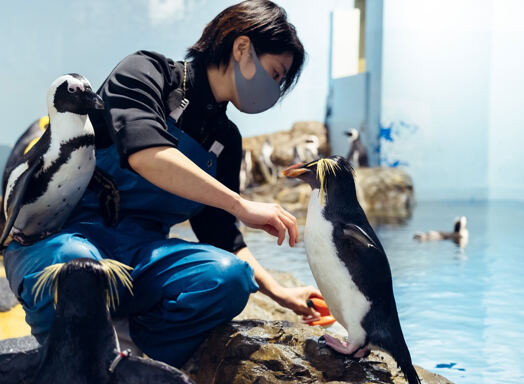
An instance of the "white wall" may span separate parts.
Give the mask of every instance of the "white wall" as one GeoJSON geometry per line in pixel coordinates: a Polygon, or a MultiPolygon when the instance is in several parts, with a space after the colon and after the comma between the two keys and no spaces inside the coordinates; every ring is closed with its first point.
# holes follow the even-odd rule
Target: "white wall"
{"type": "Polygon", "coordinates": [[[442,199],[466,199],[501,198],[524,199],[524,156],[519,147],[524,138],[524,117],[521,112],[524,106],[522,65],[524,57],[524,32],[520,16],[524,10],[524,1],[470,0],[385,0],[384,5],[384,35],[381,124],[385,129],[383,135],[391,134],[392,141],[381,139],[383,164],[401,163],[414,178],[417,198],[421,200],[442,199]]]}
{"type": "MultiPolygon", "coordinates": [[[[45,96],[49,84],[61,73],[77,72],[86,76],[97,88],[116,64],[128,54],[140,49],[156,50],[176,60],[183,60],[186,48],[197,40],[206,24],[223,9],[238,2],[223,0],[90,0],[58,0],[50,2],[7,2],[0,14],[0,42],[2,49],[0,60],[0,111],[2,115],[2,128],[0,132],[0,144],[13,144],[17,137],[33,120],[46,113],[45,96]]],[[[290,128],[296,120],[324,120],[328,78],[329,28],[329,14],[333,8],[353,8],[353,0],[327,0],[320,2],[293,0],[276,1],[287,10],[290,21],[295,24],[299,35],[308,53],[308,60],[301,79],[297,87],[285,100],[270,111],[257,115],[242,114],[230,107],[229,114],[245,136],[290,128]]]]}
{"type": "Polygon", "coordinates": [[[524,3],[520,0],[492,1],[491,67],[490,78],[489,175],[490,197],[494,199],[517,199],[524,200],[524,91],[524,24],[521,19],[524,11],[524,3]]]}

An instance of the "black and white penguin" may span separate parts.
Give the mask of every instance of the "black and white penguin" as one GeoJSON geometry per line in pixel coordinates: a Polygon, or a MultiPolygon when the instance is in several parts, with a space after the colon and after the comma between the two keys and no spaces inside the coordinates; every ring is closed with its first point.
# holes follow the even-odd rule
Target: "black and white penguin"
{"type": "Polygon", "coordinates": [[[450,240],[461,247],[465,247],[467,245],[469,238],[469,232],[466,227],[467,223],[467,219],[465,216],[455,218],[453,232],[431,230],[427,232],[419,232],[414,235],[414,239],[415,239],[421,242],[427,241],[450,240]]]}
{"type": "Polygon", "coordinates": [[[92,89],[87,79],[77,74],[68,74],[57,78],[51,85],[48,91],[47,98],[49,122],[40,120],[37,127],[33,124],[17,142],[7,162],[3,177],[3,210],[6,222],[0,241],[0,247],[12,230],[13,238],[23,244],[30,243],[59,230],[83,195],[95,168],[95,139],[93,127],[87,113],[92,109],[103,109],[103,101],[92,89]],[[48,126],[42,134],[37,132],[44,126],[48,126]]]}
{"type": "Polygon", "coordinates": [[[263,175],[267,183],[271,184],[275,184],[277,181],[278,172],[276,166],[271,159],[272,153],[273,155],[274,148],[270,140],[266,138],[266,140],[262,146],[260,155],[259,160],[259,164],[263,175]]]}
{"type": "Polygon", "coordinates": [[[348,136],[350,145],[351,145],[349,152],[346,158],[355,167],[369,167],[369,163],[366,149],[365,148],[360,139],[359,132],[356,128],[352,128],[349,130],[343,133],[348,136]]]}
{"type": "Polygon", "coordinates": [[[336,351],[356,357],[364,357],[368,352],[368,344],[384,350],[391,354],[403,372],[409,384],[421,383],[412,364],[411,357],[402,333],[393,292],[391,273],[387,257],[381,244],[368,221],[357,199],[353,174],[353,170],[347,160],[338,155],[304,164],[296,164],[283,171],[285,176],[299,178],[311,185],[312,192],[308,208],[304,238],[308,261],[315,280],[332,314],[348,332],[348,342],[344,343],[333,337],[325,335],[326,343],[336,351]]]}
{"type": "Polygon", "coordinates": [[[165,384],[169,383],[182,384],[193,383],[184,373],[166,364],[149,359],[132,356],[126,351],[121,352],[111,320],[110,309],[119,304],[118,292],[120,287],[132,291],[132,282],[127,270],[132,269],[114,260],[96,260],[79,257],[64,264],[49,265],[40,275],[34,288],[35,298],[48,289],[52,289],[55,296],[55,314],[52,326],[44,343],[30,361],[24,358],[27,352],[12,355],[6,363],[13,365],[5,379],[6,384],[23,382],[30,384],[68,384],[72,383],[87,384],[91,383],[104,384],[142,384],[146,383],[165,384]]]}
{"type": "Polygon", "coordinates": [[[242,157],[241,168],[239,177],[240,187],[240,192],[243,192],[253,184],[253,169],[252,152],[249,150],[242,149],[242,157]]]}

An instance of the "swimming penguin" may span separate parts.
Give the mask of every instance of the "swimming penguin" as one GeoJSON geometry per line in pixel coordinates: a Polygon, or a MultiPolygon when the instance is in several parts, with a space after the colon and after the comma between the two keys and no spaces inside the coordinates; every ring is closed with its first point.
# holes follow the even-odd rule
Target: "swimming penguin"
{"type": "Polygon", "coordinates": [[[47,97],[49,120],[41,119],[37,127],[31,126],[18,141],[7,162],[3,177],[3,210],[6,221],[0,241],[0,248],[12,230],[13,238],[22,244],[31,243],[59,230],[83,195],[91,179],[95,166],[95,139],[93,127],[88,116],[88,111],[92,109],[103,109],[103,100],[93,92],[89,83],[83,76],[76,74],[68,74],[57,78],[50,86],[47,97]],[[39,133],[38,129],[45,131],[39,133]]]}
{"type": "Polygon", "coordinates": [[[426,232],[419,232],[414,235],[414,239],[415,239],[421,242],[425,241],[448,240],[452,240],[453,242],[461,247],[467,245],[469,238],[469,232],[466,227],[467,223],[467,218],[464,216],[455,218],[454,224],[454,228],[453,232],[437,231],[433,230],[426,232]]]}
{"type": "Polygon", "coordinates": [[[369,163],[366,149],[365,148],[360,139],[359,132],[356,128],[352,128],[349,130],[343,133],[348,136],[351,147],[348,154],[345,158],[355,167],[369,167],[369,163]]]}
{"type": "Polygon", "coordinates": [[[118,291],[120,286],[132,292],[132,282],[127,270],[131,268],[112,259],[98,260],[83,258],[76,258],[64,264],[57,264],[47,267],[40,275],[34,287],[35,297],[39,297],[45,290],[50,289],[54,292],[55,304],[55,314],[52,326],[44,343],[30,361],[24,358],[27,352],[11,356],[11,360],[18,359],[19,364],[13,364],[5,380],[6,384],[16,383],[41,384],[46,383],[63,384],[78,383],[82,384],[95,383],[99,384],[192,383],[190,379],[180,371],[166,364],[152,360],[132,356],[126,351],[121,351],[111,320],[110,307],[115,308],[119,303],[118,291]]]}
{"type": "Polygon", "coordinates": [[[284,176],[300,178],[311,185],[312,191],[308,209],[304,238],[308,261],[315,280],[331,312],[348,332],[348,342],[344,343],[333,337],[325,334],[326,344],[338,352],[356,357],[363,357],[369,352],[368,345],[372,345],[391,354],[403,372],[409,384],[421,383],[412,364],[411,357],[402,333],[393,292],[391,272],[384,249],[369,223],[357,199],[352,168],[346,160],[338,155],[304,164],[296,164],[283,171],[284,176]]]}

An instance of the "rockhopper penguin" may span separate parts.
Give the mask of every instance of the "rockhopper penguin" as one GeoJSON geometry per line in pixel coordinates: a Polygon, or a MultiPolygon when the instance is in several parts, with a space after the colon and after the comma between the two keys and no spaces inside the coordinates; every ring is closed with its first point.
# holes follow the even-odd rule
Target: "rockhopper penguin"
{"type": "Polygon", "coordinates": [[[308,261],[315,280],[331,312],[348,332],[348,342],[344,343],[333,337],[325,335],[326,343],[336,351],[356,357],[364,357],[368,352],[367,346],[371,345],[384,350],[391,354],[403,372],[409,384],[421,383],[412,364],[411,357],[402,333],[393,292],[391,272],[384,249],[369,223],[357,199],[352,168],[346,160],[338,155],[304,164],[295,164],[282,172],[286,177],[297,177],[310,184],[312,192],[308,208],[304,238],[308,261]]]}
{"type": "MultiPolygon", "coordinates": [[[[23,244],[31,243],[59,230],[83,195],[95,168],[95,140],[93,127],[88,116],[88,111],[92,109],[103,109],[103,101],[92,89],[87,79],[77,74],[68,74],[57,78],[50,86],[47,97],[49,124],[40,137],[31,126],[18,142],[8,160],[3,177],[3,211],[6,221],[0,241],[0,248],[12,230],[13,238],[23,244]]],[[[47,122],[40,120],[40,128],[47,122]]]]}
{"type": "Polygon", "coordinates": [[[132,291],[132,283],[128,270],[133,269],[112,259],[97,260],[85,258],[76,258],[64,264],[52,265],[44,269],[39,276],[33,290],[36,299],[47,290],[54,292],[55,312],[53,323],[44,344],[36,351],[29,352],[34,357],[30,360],[26,358],[27,351],[12,355],[3,363],[11,366],[2,379],[3,384],[18,384],[22,382],[29,384],[95,384],[169,384],[189,384],[193,383],[184,373],[166,364],[153,360],[129,355],[129,351],[121,351],[111,320],[110,308],[114,310],[119,301],[119,292],[132,291]]]}

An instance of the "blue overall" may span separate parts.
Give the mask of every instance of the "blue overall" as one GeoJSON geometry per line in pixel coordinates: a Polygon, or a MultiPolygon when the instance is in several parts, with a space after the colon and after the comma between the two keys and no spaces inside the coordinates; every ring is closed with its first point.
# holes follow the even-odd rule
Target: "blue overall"
{"type": "MultiPolygon", "coordinates": [[[[98,259],[111,258],[133,267],[133,296],[120,288],[120,304],[112,317],[128,317],[131,337],[137,346],[149,356],[175,366],[181,366],[191,355],[212,328],[231,319],[243,310],[250,294],[258,289],[251,267],[231,253],[206,244],[188,242],[174,238],[168,239],[169,227],[193,216],[204,207],[200,204],[163,191],[131,171],[121,168],[117,149],[113,146],[96,150],[97,166],[115,178],[119,189],[121,220],[117,227],[106,227],[100,215],[96,193],[88,190],[64,227],[60,232],[29,246],[22,246],[13,241],[4,252],[4,264],[10,285],[25,309],[26,319],[34,336],[42,343],[51,325],[54,313],[53,300],[50,292],[35,302],[32,290],[40,272],[47,266],[81,257],[98,259]]],[[[206,151],[194,140],[175,126],[173,120],[168,120],[168,131],[179,140],[178,149],[209,174],[215,177],[217,157],[206,151]]]]}

